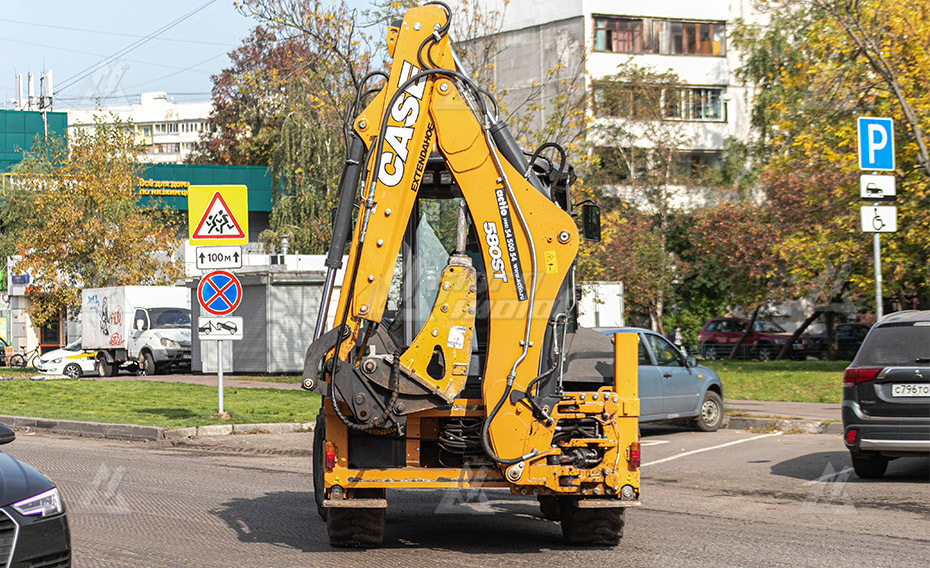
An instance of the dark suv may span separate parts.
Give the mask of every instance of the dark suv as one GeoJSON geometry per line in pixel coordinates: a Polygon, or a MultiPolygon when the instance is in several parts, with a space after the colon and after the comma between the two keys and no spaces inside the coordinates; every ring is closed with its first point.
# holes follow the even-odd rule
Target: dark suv
{"type": "Polygon", "coordinates": [[[842,411],[845,443],[850,452],[854,469],[858,476],[864,478],[877,478],[884,475],[889,459],[905,456],[930,455],[930,311],[905,311],[887,315],[873,326],[843,377],[843,396],[842,411]]]}
{"type": "MultiPolygon", "coordinates": [[[[699,334],[699,351],[702,357],[709,359],[727,357],[742,335],[748,321],[742,318],[727,317],[710,319],[706,321],[699,334]]],[[[765,360],[774,358],[791,339],[792,335],[775,323],[764,320],[756,319],[737,356],[757,358],[765,360]]],[[[799,339],[793,346],[788,355],[792,358],[803,358],[803,345],[799,339]]]]}

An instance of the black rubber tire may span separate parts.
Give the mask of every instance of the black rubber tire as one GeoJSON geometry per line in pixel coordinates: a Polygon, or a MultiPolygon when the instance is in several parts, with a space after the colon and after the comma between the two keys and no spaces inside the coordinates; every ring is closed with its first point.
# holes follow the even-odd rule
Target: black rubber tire
{"type": "Polygon", "coordinates": [[[62,374],[67,377],[74,379],[83,377],[83,372],[81,368],[78,364],[74,363],[70,363],[63,368],[62,374]]]}
{"type": "Polygon", "coordinates": [[[117,368],[115,364],[107,362],[106,359],[101,357],[97,359],[96,364],[97,369],[99,377],[110,377],[114,376],[117,368]]]}
{"type": "Polygon", "coordinates": [[[715,431],[722,425],[724,416],[724,406],[720,395],[713,391],[707,390],[701,404],[700,412],[697,418],[695,418],[695,426],[700,430],[706,432],[711,432],[715,431]]]}
{"type": "Polygon", "coordinates": [[[869,454],[851,453],[851,457],[853,468],[858,477],[865,479],[878,479],[883,477],[886,471],[889,459],[883,456],[876,454],[869,454]]]}
{"type": "Polygon", "coordinates": [[[776,354],[775,346],[766,342],[759,342],[753,350],[754,352],[754,357],[761,361],[769,361],[773,359],[776,354]]]}
{"type": "MultiPolygon", "coordinates": [[[[385,524],[385,509],[381,508],[374,509],[362,508],[331,508],[328,513],[327,528],[331,546],[341,548],[375,548],[380,547],[383,541],[385,524]]],[[[384,498],[384,490],[375,489],[355,490],[355,497],[362,498],[384,498]]]]}
{"type": "Polygon", "coordinates": [[[157,375],[158,369],[150,352],[142,352],[139,357],[139,369],[138,374],[143,376],[148,375],[157,375]]]}
{"type": "Polygon", "coordinates": [[[25,368],[26,362],[24,356],[20,354],[15,354],[10,357],[9,366],[15,368],[25,368]]]}
{"type": "Polygon", "coordinates": [[[576,498],[561,498],[560,502],[561,524],[563,536],[570,545],[583,546],[613,547],[619,544],[623,534],[624,518],[624,508],[604,508],[586,509],[578,508],[576,498]]]}
{"type": "Polygon", "coordinates": [[[325,522],[328,520],[328,509],[323,507],[323,502],[325,499],[325,493],[323,457],[323,443],[325,440],[325,416],[322,407],[318,414],[313,434],[312,455],[312,476],[316,508],[321,519],[325,522]]]}
{"type": "Polygon", "coordinates": [[[561,508],[559,498],[554,496],[541,496],[537,496],[541,514],[545,519],[553,521],[561,521],[561,508]]]}
{"type": "Polygon", "coordinates": [[[701,355],[704,359],[709,360],[714,360],[718,358],[717,347],[713,342],[706,342],[701,345],[701,355]]]}

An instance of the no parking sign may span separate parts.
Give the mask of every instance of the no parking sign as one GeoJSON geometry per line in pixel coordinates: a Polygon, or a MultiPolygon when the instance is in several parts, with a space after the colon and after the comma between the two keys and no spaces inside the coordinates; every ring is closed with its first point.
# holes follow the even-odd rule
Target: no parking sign
{"type": "Polygon", "coordinates": [[[198,300],[203,309],[214,316],[223,316],[232,313],[240,304],[243,292],[241,283],[236,276],[229,272],[220,270],[211,272],[203,277],[198,287],[198,300]]]}

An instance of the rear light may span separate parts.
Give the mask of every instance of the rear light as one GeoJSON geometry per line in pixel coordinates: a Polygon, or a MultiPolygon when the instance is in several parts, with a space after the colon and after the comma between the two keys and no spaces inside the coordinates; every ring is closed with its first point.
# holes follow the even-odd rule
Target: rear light
{"type": "Polygon", "coordinates": [[[328,441],[323,443],[324,455],[324,467],[327,471],[331,471],[335,468],[336,462],[336,456],[335,447],[333,443],[328,441]]]}
{"type": "Polygon", "coordinates": [[[858,429],[851,429],[846,432],[845,439],[845,443],[850,446],[854,445],[856,441],[858,433],[858,429]]]}
{"type": "Polygon", "coordinates": [[[843,388],[851,388],[860,383],[871,381],[875,379],[883,369],[883,367],[860,368],[850,367],[844,371],[843,382],[843,388]]]}
{"type": "Polygon", "coordinates": [[[634,469],[638,469],[641,464],[641,447],[640,442],[634,442],[630,444],[630,453],[629,458],[630,466],[634,469]]]}

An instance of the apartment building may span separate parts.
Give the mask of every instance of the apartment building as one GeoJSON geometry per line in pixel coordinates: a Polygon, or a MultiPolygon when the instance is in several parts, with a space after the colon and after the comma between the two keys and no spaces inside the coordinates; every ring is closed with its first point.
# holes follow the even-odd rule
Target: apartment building
{"type": "MultiPolygon", "coordinates": [[[[497,38],[500,54],[495,58],[494,83],[506,91],[509,108],[514,108],[541,90],[542,98],[552,100],[565,86],[551,77],[554,69],[558,77],[594,95],[587,106],[590,120],[595,125],[624,120],[624,101],[604,99],[598,88],[604,79],[617,73],[619,68],[632,65],[677,77],[673,84],[664,84],[654,97],[655,117],[676,135],[678,171],[695,172],[719,164],[726,139],[747,140],[750,126],[750,93],[735,74],[740,58],[728,35],[737,19],[755,22],[750,0],[708,0],[698,3],[681,0],[644,3],[627,0],[511,0],[505,7],[499,2],[488,0],[487,7],[503,11],[503,29],[497,38]]],[[[609,141],[598,141],[596,128],[588,131],[596,151],[610,157],[609,141]]],[[[618,168],[615,190],[623,197],[625,181],[637,174],[618,168]]],[[[533,119],[536,127],[544,125],[550,108],[543,103],[533,119]]],[[[646,135],[633,137],[626,143],[647,150],[652,144],[646,135]]],[[[635,148],[622,148],[629,154],[635,148]]]]}
{"type": "Polygon", "coordinates": [[[148,163],[183,163],[191,153],[205,128],[213,104],[209,102],[175,103],[166,92],[147,92],[140,95],[140,102],[136,104],[109,107],[102,109],[77,109],[68,111],[69,132],[93,127],[95,115],[108,116],[112,113],[122,121],[132,121],[138,141],[144,148],[139,160],[148,163]]]}

